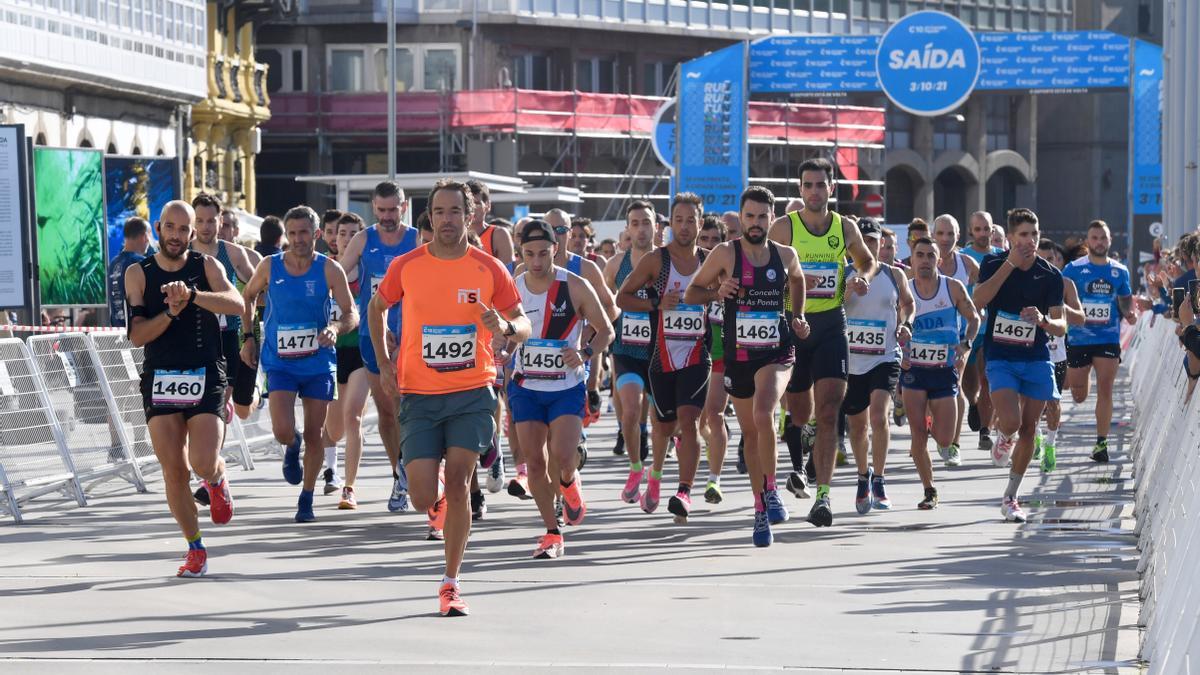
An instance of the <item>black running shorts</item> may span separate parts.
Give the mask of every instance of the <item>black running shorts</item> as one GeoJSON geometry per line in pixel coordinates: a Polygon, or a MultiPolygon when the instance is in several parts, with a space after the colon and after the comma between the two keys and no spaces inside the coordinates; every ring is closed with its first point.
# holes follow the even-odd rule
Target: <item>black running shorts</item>
{"type": "Polygon", "coordinates": [[[649,378],[649,393],[656,417],[661,422],[676,421],[679,407],[688,406],[702,408],[706,399],[710,372],[709,364],[699,364],[674,371],[668,372],[651,371],[649,378]]]}
{"type": "Polygon", "coordinates": [[[810,335],[804,341],[795,337],[796,357],[791,379],[787,387],[787,392],[796,393],[808,391],[815,381],[823,379],[839,379],[844,381],[848,379],[848,361],[849,353],[845,312],[841,309],[805,315],[810,327],[810,335]]]}
{"type": "Polygon", "coordinates": [[[847,392],[842,405],[843,414],[852,416],[862,413],[869,408],[871,396],[874,391],[881,390],[894,393],[900,378],[900,364],[896,362],[887,362],[876,366],[866,373],[859,375],[849,374],[847,392]]]}

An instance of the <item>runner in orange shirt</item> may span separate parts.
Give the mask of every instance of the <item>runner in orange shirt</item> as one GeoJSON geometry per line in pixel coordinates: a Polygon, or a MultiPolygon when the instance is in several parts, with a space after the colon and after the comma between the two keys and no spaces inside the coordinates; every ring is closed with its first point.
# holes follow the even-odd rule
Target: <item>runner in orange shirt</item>
{"type": "Polygon", "coordinates": [[[519,293],[510,274],[496,258],[467,244],[467,225],[473,210],[471,194],[466,184],[448,179],[437,182],[429,196],[429,212],[434,233],[434,241],[394,260],[368,309],[370,325],[382,335],[386,310],[403,300],[397,374],[385,340],[372,343],[381,369],[381,383],[390,394],[402,394],[399,412],[403,460],[409,479],[409,494],[414,507],[425,510],[444,504],[445,575],[439,588],[440,612],[443,616],[465,616],[469,609],[459,595],[457,578],[471,526],[468,485],[480,454],[487,450],[494,434],[497,399],[492,386],[496,376],[492,343],[505,341],[521,343],[530,335],[532,325],[521,309],[519,293]],[[439,468],[444,459],[444,478],[439,482],[439,468]],[[439,495],[439,483],[444,482],[444,495],[439,495]]]}

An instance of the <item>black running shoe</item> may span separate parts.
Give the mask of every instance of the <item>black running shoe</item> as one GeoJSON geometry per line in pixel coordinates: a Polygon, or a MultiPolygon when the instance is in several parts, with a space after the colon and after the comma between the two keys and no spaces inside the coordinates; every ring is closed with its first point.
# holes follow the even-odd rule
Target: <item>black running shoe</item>
{"type": "Polygon", "coordinates": [[[625,454],[624,439],[623,434],[618,427],[616,438],[616,442],[612,451],[615,456],[622,456],[625,454]]]}
{"type": "Polygon", "coordinates": [[[1109,462],[1109,457],[1107,445],[1107,440],[1096,443],[1091,453],[1091,459],[1096,462],[1101,463],[1105,463],[1109,462]]]}
{"type": "Polygon", "coordinates": [[[580,443],[577,447],[577,455],[578,457],[577,470],[582,470],[587,463],[588,455],[588,450],[585,443],[580,443]]]}
{"type": "Polygon", "coordinates": [[[807,521],[817,527],[827,527],[832,525],[833,517],[829,498],[826,496],[817,499],[807,517],[807,521]]]}
{"type": "Polygon", "coordinates": [[[971,430],[977,432],[980,430],[981,422],[977,404],[969,404],[967,419],[968,425],[971,430]]]}
{"type": "Polygon", "coordinates": [[[817,479],[812,451],[808,452],[804,467],[804,471],[808,480],[809,485],[813,485],[817,484],[817,479]]]}
{"type": "Polygon", "coordinates": [[[206,488],[202,485],[193,493],[194,500],[198,503],[204,506],[210,506],[210,497],[206,488]]]}
{"type": "Polygon", "coordinates": [[[920,510],[933,510],[938,506],[939,500],[936,488],[926,488],[924,491],[924,499],[916,506],[920,510]]]}

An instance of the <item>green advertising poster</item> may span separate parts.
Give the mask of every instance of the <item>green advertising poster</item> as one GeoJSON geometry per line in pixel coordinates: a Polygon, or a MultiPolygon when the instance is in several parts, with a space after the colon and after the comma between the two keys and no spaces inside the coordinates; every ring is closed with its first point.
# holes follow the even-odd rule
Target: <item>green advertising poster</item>
{"type": "Polygon", "coordinates": [[[102,152],[98,150],[36,147],[33,158],[37,252],[40,269],[39,277],[41,306],[104,306],[106,302],[105,214],[102,152]]]}

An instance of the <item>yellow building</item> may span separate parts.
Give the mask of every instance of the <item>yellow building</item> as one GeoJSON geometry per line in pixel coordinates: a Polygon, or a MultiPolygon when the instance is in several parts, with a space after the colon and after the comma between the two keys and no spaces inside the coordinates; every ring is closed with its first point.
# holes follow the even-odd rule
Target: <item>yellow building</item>
{"type": "Polygon", "coordinates": [[[207,97],[191,108],[191,146],[189,161],[185,163],[184,198],[189,200],[202,190],[217,194],[226,205],[254,213],[256,208],[256,186],[255,158],[261,147],[259,126],[270,117],[267,83],[267,65],[255,62],[254,31],[256,21],[291,12],[293,3],[289,0],[245,3],[226,0],[210,0],[207,4],[207,97]]]}

